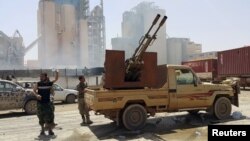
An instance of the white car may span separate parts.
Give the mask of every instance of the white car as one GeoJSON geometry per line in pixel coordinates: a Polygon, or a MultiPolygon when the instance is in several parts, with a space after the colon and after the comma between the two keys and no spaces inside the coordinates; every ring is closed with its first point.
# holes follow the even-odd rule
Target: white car
{"type": "Polygon", "coordinates": [[[78,91],[71,89],[65,89],[59,85],[58,84],[54,84],[53,86],[54,92],[55,90],[54,100],[57,101],[62,101],[68,103],[74,103],[76,100],[78,93],[78,91]]]}
{"type": "MultiPolygon", "coordinates": [[[[65,89],[61,86],[55,83],[54,85],[53,83],[53,88],[55,93],[54,97],[54,101],[60,101],[68,103],[74,103],[76,100],[78,93],[78,91],[71,89],[65,89]]],[[[26,89],[33,89],[34,84],[36,84],[36,82],[32,81],[21,81],[17,82],[17,83],[26,89]]]]}

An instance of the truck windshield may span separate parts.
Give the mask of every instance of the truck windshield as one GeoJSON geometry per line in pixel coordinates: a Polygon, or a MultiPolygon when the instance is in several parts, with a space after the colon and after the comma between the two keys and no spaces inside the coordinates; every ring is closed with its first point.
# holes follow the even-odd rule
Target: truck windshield
{"type": "Polygon", "coordinates": [[[178,85],[194,84],[194,77],[192,71],[187,69],[177,69],[175,70],[176,76],[176,80],[178,85]]]}

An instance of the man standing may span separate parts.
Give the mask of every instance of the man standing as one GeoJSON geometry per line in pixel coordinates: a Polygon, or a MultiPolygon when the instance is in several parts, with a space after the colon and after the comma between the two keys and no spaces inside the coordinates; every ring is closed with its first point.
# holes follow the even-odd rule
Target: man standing
{"type": "Polygon", "coordinates": [[[34,93],[38,100],[37,105],[37,115],[39,119],[39,123],[41,127],[41,130],[40,135],[45,135],[45,129],[48,129],[49,133],[49,135],[54,135],[53,129],[55,125],[54,124],[54,116],[53,105],[51,102],[50,97],[52,85],[58,80],[58,71],[56,71],[56,73],[55,80],[51,81],[48,80],[48,78],[47,73],[44,73],[40,74],[40,80],[34,88],[34,93]]]}
{"type": "Polygon", "coordinates": [[[86,84],[84,76],[79,76],[79,81],[80,81],[78,85],[77,84],[78,96],[78,108],[83,120],[81,124],[83,126],[88,124],[92,124],[93,122],[90,120],[89,115],[89,110],[85,102],[84,95],[86,90],[84,89],[87,88],[87,82],[86,84]]]}

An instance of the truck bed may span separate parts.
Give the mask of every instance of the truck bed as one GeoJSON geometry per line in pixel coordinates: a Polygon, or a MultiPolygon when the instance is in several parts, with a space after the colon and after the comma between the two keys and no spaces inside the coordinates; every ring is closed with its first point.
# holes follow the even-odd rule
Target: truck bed
{"type": "Polygon", "coordinates": [[[104,110],[116,109],[120,109],[124,108],[124,107],[127,102],[140,101],[144,101],[145,103],[148,107],[152,106],[156,106],[167,105],[168,103],[168,93],[167,89],[164,88],[160,89],[143,89],[123,90],[111,90],[99,88],[86,88],[87,92],[85,94],[85,100],[87,104],[90,108],[91,109],[95,111],[104,110]]]}

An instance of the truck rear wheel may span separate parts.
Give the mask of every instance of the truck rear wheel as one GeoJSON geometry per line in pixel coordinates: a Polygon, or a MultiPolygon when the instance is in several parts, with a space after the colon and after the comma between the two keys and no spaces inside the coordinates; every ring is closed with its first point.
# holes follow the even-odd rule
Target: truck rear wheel
{"type": "Polygon", "coordinates": [[[213,111],[216,118],[221,119],[225,119],[229,117],[231,113],[232,108],[231,103],[229,99],[225,97],[221,97],[217,99],[214,105],[214,107],[213,111]]]}
{"type": "Polygon", "coordinates": [[[147,113],[145,109],[142,105],[136,104],[132,104],[134,105],[129,105],[124,111],[122,117],[123,124],[126,129],[131,130],[136,130],[140,129],[144,127],[147,119],[147,113]]]}

